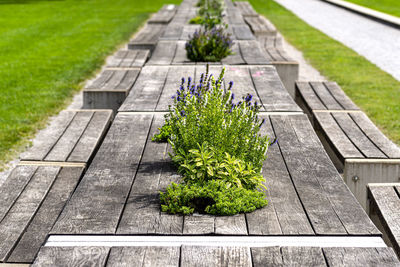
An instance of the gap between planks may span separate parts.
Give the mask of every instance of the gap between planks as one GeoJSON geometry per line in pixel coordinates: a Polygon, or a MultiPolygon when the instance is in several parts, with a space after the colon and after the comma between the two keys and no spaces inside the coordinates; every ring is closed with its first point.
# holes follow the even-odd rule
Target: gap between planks
{"type": "Polygon", "coordinates": [[[289,246],[296,247],[383,247],[387,247],[382,238],[378,236],[160,236],[138,235],[133,236],[117,235],[50,235],[45,245],[47,247],[55,247],[72,246],[76,247],[89,246],[115,247],[128,246],[168,246],[166,247],[187,245],[194,246],[232,246],[255,247],[289,246]]]}
{"type": "Polygon", "coordinates": [[[400,183],[369,183],[368,182],[367,187],[378,187],[387,186],[389,187],[400,186],[400,183]]]}
{"type": "Polygon", "coordinates": [[[327,110],[312,110],[312,112],[323,113],[360,113],[364,111],[359,110],[333,110],[329,109],[327,110]]]}
{"type": "MultiPolygon", "coordinates": [[[[299,111],[292,112],[288,111],[277,112],[271,111],[273,112],[259,111],[259,114],[262,115],[272,116],[275,115],[304,115],[304,113],[299,111]]],[[[163,111],[121,111],[123,112],[118,112],[118,114],[140,114],[138,115],[145,114],[166,114],[169,112],[163,111]]]]}

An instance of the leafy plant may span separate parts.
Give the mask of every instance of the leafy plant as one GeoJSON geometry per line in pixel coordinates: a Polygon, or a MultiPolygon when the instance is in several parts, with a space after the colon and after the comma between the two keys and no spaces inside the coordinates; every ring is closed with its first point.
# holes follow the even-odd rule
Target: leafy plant
{"type": "Polygon", "coordinates": [[[183,177],[183,183],[179,185],[171,184],[165,193],[161,193],[162,211],[173,213],[189,213],[196,211],[214,214],[229,215],[241,212],[248,212],[268,204],[260,190],[266,187],[262,184],[265,181],[260,172],[269,143],[267,136],[261,136],[259,132],[263,122],[257,116],[260,107],[256,102],[252,103],[252,95],[246,95],[238,103],[234,102],[235,97],[231,90],[234,82],[229,82],[224,89],[224,68],[217,79],[210,75],[207,67],[206,73],[201,75],[199,84],[192,83],[190,76],[187,82],[183,79],[180,87],[173,97],[174,102],[166,116],[166,124],[161,128],[157,138],[162,136],[170,142],[173,152],[172,158],[178,167],[178,171],[183,177]]]}
{"type": "Polygon", "coordinates": [[[192,24],[200,24],[204,26],[206,30],[207,30],[211,29],[217,25],[222,23],[223,15],[223,10],[222,1],[220,0],[200,0],[197,4],[198,7],[200,7],[198,12],[198,16],[190,20],[191,25],[192,24]]]}
{"type": "Polygon", "coordinates": [[[195,32],[186,43],[185,48],[187,53],[187,57],[191,60],[197,62],[215,62],[220,61],[224,58],[232,54],[231,47],[233,43],[229,33],[225,33],[223,27],[216,27],[216,26],[209,30],[203,30],[201,29],[195,32]]]}

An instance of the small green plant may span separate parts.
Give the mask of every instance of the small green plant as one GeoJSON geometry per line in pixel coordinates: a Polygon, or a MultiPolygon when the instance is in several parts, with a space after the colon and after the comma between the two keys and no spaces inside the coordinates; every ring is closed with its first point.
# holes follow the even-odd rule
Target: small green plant
{"type": "Polygon", "coordinates": [[[191,25],[192,24],[200,24],[204,26],[206,30],[212,29],[214,27],[222,23],[223,15],[223,8],[221,0],[200,0],[197,4],[197,6],[201,8],[199,8],[198,15],[190,20],[191,25]]]}
{"type": "Polygon", "coordinates": [[[224,58],[232,54],[231,48],[233,43],[229,33],[225,33],[223,27],[215,27],[209,30],[200,30],[195,32],[190,38],[187,42],[185,46],[188,58],[193,61],[198,62],[215,62],[220,61],[224,58]]]}

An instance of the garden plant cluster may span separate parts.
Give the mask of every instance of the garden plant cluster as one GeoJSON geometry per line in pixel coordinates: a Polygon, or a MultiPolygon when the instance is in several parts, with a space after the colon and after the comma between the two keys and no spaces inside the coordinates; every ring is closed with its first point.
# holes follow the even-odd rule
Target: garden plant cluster
{"type": "Polygon", "coordinates": [[[225,83],[224,79],[225,67],[216,79],[210,72],[207,64],[206,72],[202,74],[197,85],[190,77],[186,81],[183,77],[180,87],[173,96],[174,102],[169,108],[169,112],[165,116],[165,123],[158,134],[153,137],[153,141],[162,142],[168,141],[172,147],[173,152],[170,156],[178,168],[178,172],[182,175],[182,182],[178,184],[172,183],[160,196],[162,212],[188,214],[195,212],[219,215],[232,215],[245,212],[251,212],[268,204],[263,191],[265,181],[261,173],[263,162],[266,158],[266,154],[269,144],[268,137],[260,135],[260,129],[265,121],[259,119],[258,114],[261,106],[254,102],[252,95],[248,94],[236,102],[234,93],[232,92],[233,82],[225,83]]]}
{"type": "Polygon", "coordinates": [[[221,0],[200,0],[197,5],[199,8],[198,15],[194,18],[190,20],[190,23],[195,24],[201,24],[202,28],[194,33],[187,42],[185,47],[187,52],[187,57],[191,60],[197,62],[215,62],[220,61],[224,58],[232,54],[231,48],[233,43],[231,39],[230,34],[226,32],[227,25],[223,21],[223,6],[221,0]]]}

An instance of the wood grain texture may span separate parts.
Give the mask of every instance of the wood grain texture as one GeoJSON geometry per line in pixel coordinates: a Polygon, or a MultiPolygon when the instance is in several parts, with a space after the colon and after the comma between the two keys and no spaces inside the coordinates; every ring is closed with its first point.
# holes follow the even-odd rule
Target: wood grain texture
{"type": "Polygon", "coordinates": [[[234,25],[230,25],[229,29],[231,29],[235,39],[240,40],[254,40],[255,38],[255,37],[248,26],[245,24],[236,24],[234,25]]]}
{"type": "Polygon", "coordinates": [[[49,191],[60,169],[59,167],[51,167],[48,166],[44,167],[39,167],[24,190],[20,195],[1,222],[0,225],[0,262],[4,262],[7,258],[18,241],[21,235],[29,224],[49,191]]]}
{"type": "Polygon", "coordinates": [[[176,52],[177,46],[177,42],[175,41],[159,41],[156,46],[154,51],[148,63],[148,65],[170,65],[172,62],[174,58],[176,52]]]}
{"type": "Polygon", "coordinates": [[[83,172],[83,167],[63,167],[60,171],[52,187],[31,222],[22,235],[7,261],[10,262],[17,262],[32,263],[37,253],[46,240],[47,236],[67,201],[70,197],[78,182],[83,172]]]}
{"type": "Polygon", "coordinates": [[[166,24],[170,22],[173,18],[176,13],[177,9],[177,6],[175,5],[170,4],[166,4],[156,13],[152,15],[150,19],[146,22],[149,23],[155,23],[166,24]]]}
{"type": "Polygon", "coordinates": [[[240,48],[241,54],[246,64],[251,65],[259,65],[270,64],[270,62],[267,57],[260,44],[257,40],[241,40],[243,41],[238,41],[240,48]]]}
{"type": "Polygon", "coordinates": [[[130,50],[122,49],[117,51],[114,55],[107,60],[106,64],[106,68],[123,68],[142,67],[146,62],[150,55],[150,50],[144,50],[138,49],[130,50]]]}
{"type": "Polygon", "coordinates": [[[127,114],[126,113],[117,115],[103,143],[95,157],[91,165],[53,228],[52,232],[60,234],[89,234],[93,233],[102,234],[114,234],[136,173],[148,135],[153,115],[127,114]]]}
{"type": "Polygon", "coordinates": [[[327,81],[329,82],[324,82],[325,87],[327,88],[329,92],[342,107],[343,109],[348,110],[359,110],[359,109],[344,92],[339,86],[336,82],[331,82],[327,81]]]}
{"type": "Polygon", "coordinates": [[[342,110],[343,108],[336,100],[332,95],[324,84],[325,83],[319,82],[310,82],[310,84],[313,89],[315,93],[326,107],[326,109],[331,110],[342,110]]]}
{"type": "MultiPolygon", "coordinates": [[[[297,116],[290,116],[292,125],[298,139],[301,144],[302,152],[302,157],[309,163],[309,170],[313,173],[325,195],[329,200],[330,205],[349,235],[379,235],[381,234],[369,218],[361,206],[345,184],[342,178],[335,168],[333,164],[324,150],[322,145],[306,117],[297,116]]],[[[282,152],[286,149],[281,148],[282,152]]],[[[318,205],[323,206],[320,202],[318,205]]]]}
{"type": "Polygon", "coordinates": [[[255,11],[250,3],[246,1],[235,1],[235,5],[240,11],[243,16],[258,16],[258,13],[255,11]]]}
{"type": "Polygon", "coordinates": [[[137,80],[134,86],[122,105],[119,110],[120,112],[135,111],[154,111],[156,107],[163,89],[168,73],[168,67],[149,66],[145,66],[142,70],[140,75],[137,80]]]}
{"type": "Polygon", "coordinates": [[[140,72],[139,68],[135,69],[123,70],[118,70],[112,69],[114,70],[107,69],[101,72],[97,78],[86,85],[84,90],[95,91],[113,91],[124,90],[128,92],[131,88],[135,82],[140,72]]]}
{"type": "Polygon", "coordinates": [[[256,36],[263,35],[275,35],[277,31],[274,25],[268,20],[265,17],[261,16],[253,17],[255,16],[245,16],[244,19],[251,29],[251,30],[256,36]]]}
{"type": "Polygon", "coordinates": [[[111,251],[106,266],[121,267],[125,266],[140,267],[144,266],[149,267],[157,267],[161,266],[170,267],[178,267],[180,258],[180,247],[115,247],[111,249],[111,251]]]}
{"type": "Polygon", "coordinates": [[[159,39],[162,35],[166,29],[166,25],[161,24],[147,23],[144,28],[141,29],[129,43],[128,46],[129,49],[148,49],[152,51],[154,48],[159,39]]]}
{"type": "Polygon", "coordinates": [[[296,94],[301,100],[305,105],[308,111],[310,112],[314,110],[326,110],[326,106],[322,103],[321,99],[316,95],[313,89],[310,84],[311,83],[305,82],[296,82],[295,86],[296,94]]]}
{"type": "Polygon", "coordinates": [[[232,8],[227,8],[226,11],[226,20],[229,25],[240,24],[245,24],[245,22],[242,15],[241,11],[238,8],[234,7],[232,8]]]}
{"type": "Polygon", "coordinates": [[[182,246],[181,251],[181,267],[192,266],[202,266],[206,267],[211,266],[252,266],[251,260],[250,249],[242,247],[210,247],[188,246],[182,246]]]}
{"type": "Polygon", "coordinates": [[[329,266],[353,266],[357,267],[372,266],[400,266],[400,264],[395,254],[391,248],[323,248],[324,255],[329,266]]]}
{"type": "Polygon", "coordinates": [[[50,267],[57,266],[69,266],[73,267],[82,266],[99,266],[97,267],[105,266],[110,249],[111,248],[105,247],[42,247],[35,261],[32,266],[38,266],[42,267],[46,266],[50,267]]]}

